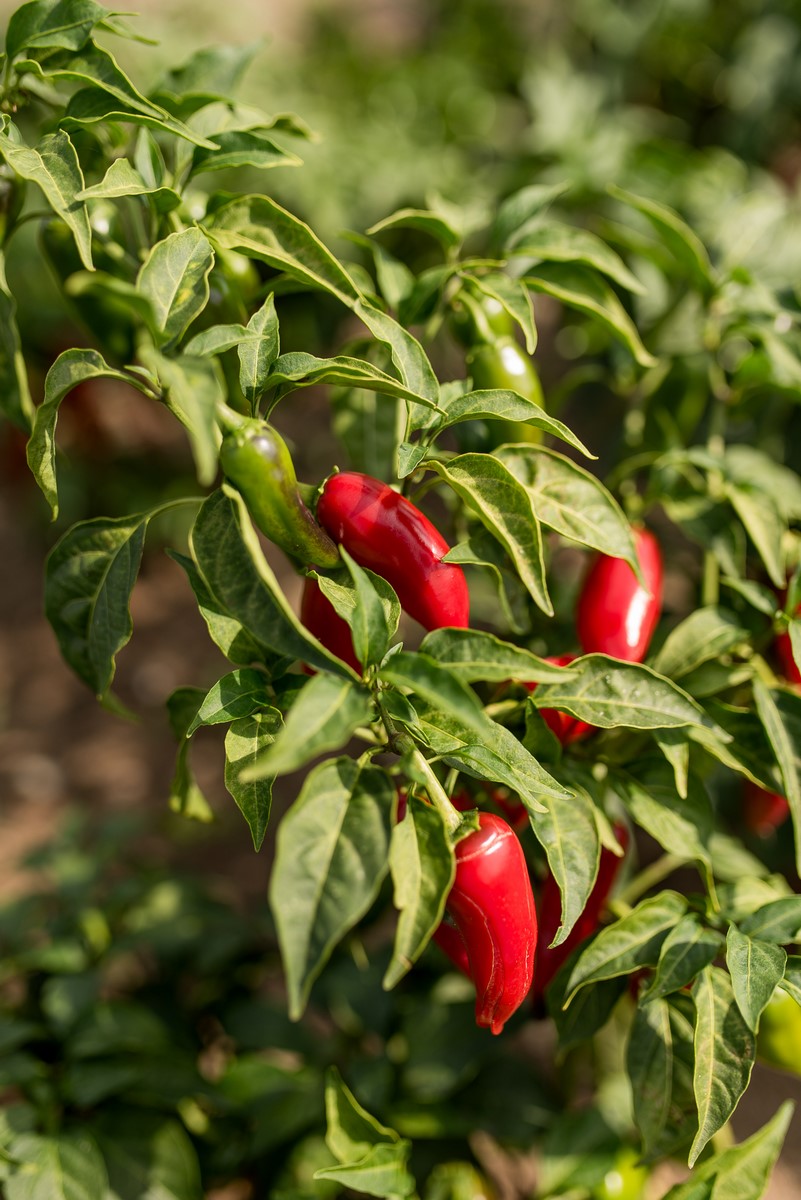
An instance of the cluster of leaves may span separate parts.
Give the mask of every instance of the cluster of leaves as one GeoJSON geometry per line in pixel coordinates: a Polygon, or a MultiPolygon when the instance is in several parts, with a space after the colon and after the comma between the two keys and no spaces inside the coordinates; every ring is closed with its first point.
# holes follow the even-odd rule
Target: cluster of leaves
{"type": "MultiPolygon", "coordinates": [[[[670,207],[627,190],[606,189],[572,211],[566,185],[531,183],[505,197],[488,225],[451,203],[399,210],[359,238],[352,262],[335,255],[305,223],[266,194],[203,190],[208,173],[297,164],[279,139],[308,134],[298,117],[268,115],[229,98],[248,56],[225,48],[199,54],[145,96],[97,39],[128,29],[92,0],[31,0],[12,17],[6,36],[1,150],[14,188],[35,184],[48,207],[44,217],[30,206],[6,226],[6,249],[28,219],[66,234],[79,259],[63,282],[78,311],[99,313],[90,346],[63,351],[48,373],[41,403],[32,405],[10,289],[3,287],[2,398],[7,417],[30,430],[28,462],[54,514],[58,511],[56,432],[60,403],[83,381],[107,378],[165,406],[186,429],[202,490],[218,479],[219,418],[231,409],[271,417],[311,384],[332,388],[331,458],[395,483],[422,505],[437,487],[437,519],[455,535],[449,558],[470,572],[473,628],[433,630],[415,650],[397,641],[401,612],[392,588],[348,558],[319,584],[352,630],[361,676],[329,652],[301,623],[267,561],[240,496],[227,486],[178,501],[197,508],[188,545],[174,548],[210,634],[233,668],[211,687],[181,687],[167,702],[179,745],[172,806],[192,816],[209,814],[189,763],[191,740],[203,726],[226,724],[226,783],[260,848],[270,823],[274,779],[311,766],[279,828],[270,894],[292,1017],[300,1018],[327,961],[393,887],[398,924],[370,961],[371,980],[393,989],[420,958],[441,918],[454,872],[454,847],[438,812],[458,787],[488,804],[486,784],[518,795],[531,821],[525,839],[535,875],[549,868],[563,895],[560,943],[569,935],[594,886],[602,846],[614,846],[610,819],[625,817],[665,858],[626,883],[614,922],[564,968],[550,995],[562,1049],[569,1050],[620,1017],[626,977],[652,971],[629,1021],[627,1071],[640,1138],[647,1156],[686,1155],[694,1164],[730,1118],[751,1077],[760,1015],[778,986],[799,998],[798,957],[785,951],[801,939],[801,903],[788,882],[734,836],[722,798],[747,780],[787,796],[801,865],[801,697],[773,673],[770,646],[781,629],[799,646],[796,575],[801,482],[756,416],[782,413],[801,393],[798,293],[736,257],[716,255],[670,207]],[[560,669],[541,656],[576,646],[560,552],[570,544],[635,562],[629,518],[646,516],[659,522],[669,564],[684,553],[688,596],[642,665],[591,653],[560,669]],[[581,362],[547,388],[547,405],[508,389],[474,389],[469,378],[439,380],[456,354],[450,326],[467,294],[495,300],[535,354],[540,314],[566,313],[559,336],[581,362]],[[333,353],[281,352],[279,318],[288,295],[322,296],[348,318],[351,340],[333,353]],[[554,707],[596,727],[594,738],[563,753],[539,712],[554,707]],[[550,440],[469,449],[479,424],[511,421],[550,440]],[[695,889],[658,891],[659,873],[690,865],[695,889]],[[258,267],[221,305],[217,284],[245,262],[258,267]],[[591,445],[610,467],[607,485],[577,460],[591,445]],[[401,256],[408,237],[434,245],[421,264],[401,256]],[[407,819],[396,824],[398,787],[412,790],[407,819]]],[[[83,522],[66,532],[48,558],[45,607],[69,666],[108,703],[118,654],[132,634],[129,606],[149,524],[164,508],[83,522]]],[[[405,1140],[370,1123],[334,1081],[329,1106],[330,1179],[380,1195],[411,1194],[405,1140]]],[[[750,1149],[709,1156],[690,1186],[708,1197],[750,1149]]],[[[754,1143],[769,1162],[784,1114],[754,1143]]],[[[758,1197],[765,1174],[758,1169],[742,1195],[758,1197]]],[[[567,1176],[558,1190],[593,1185],[567,1176]]]]}

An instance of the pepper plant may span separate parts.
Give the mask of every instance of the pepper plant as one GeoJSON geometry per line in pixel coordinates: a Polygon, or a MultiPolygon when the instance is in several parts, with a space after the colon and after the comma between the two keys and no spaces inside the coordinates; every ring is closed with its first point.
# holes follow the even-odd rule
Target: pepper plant
{"type": "MultiPolygon", "coordinates": [[[[45,563],[45,610],[68,665],[111,707],[116,659],[133,634],[129,605],[151,523],[169,508],[191,513],[189,537],[168,549],[230,669],[217,681],[192,680],[164,700],[179,744],[169,803],[188,817],[212,815],[191,770],[191,744],[206,726],[225,725],[225,784],[248,824],[256,853],[276,841],[266,874],[289,1018],[314,1030],[344,964],[360,964],[364,994],[327,1012],[351,1040],[330,1039],[330,1071],[303,1075],[302,1117],[268,1145],[284,1155],[258,1178],[277,1195],[461,1196],[478,1187],[475,1131],[489,1128],[505,1150],[531,1154],[537,1175],[515,1194],[603,1196],[612,1162],[638,1162],[637,1189],[657,1163],[677,1159],[693,1172],[669,1197],[761,1196],[792,1113],[785,1103],[751,1139],[735,1145],[728,1127],[759,1053],[761,1023],[801,1001],[801,900],[795,890],[801,858],[801,698],[774,646],[780,636],[801,661],[798,531],[801,483],[777,435],[778,419],[801,394],[800,295],[732,259],[720,263],[681,215],[650,194],[531,179],[483,215],[437,196],[391,214],[335,252],[268,191],[237,191],[239,175],[298,165],[304,121],[239,103],[233,94],[249,53],[225,47],[202,52],[143,92],[106,48],[110,38],[136,36],[122,18],[90,0],[30,0],[9,19],[3,63],[4,256],[11,281],[32,225],[86,338],[55,357],[40,396],[32,397],[24,349],[32,342],[2,271],[2,412],[27,434],[27,462],[54,517],[59,516],[58,410],[87,381],[110,380],[167,409],[186,430],[198,486],[147,511],[87,519],[63,531],[45,563]],[[278,434],[289,409],[328,461],[323,476],[298,483],[291,436],[278,434]],[[746,785],[784,797],[783,823],[753,837],[745,813],[746,785]],[[301,1179],[280,1174],[325,1111],[327,1158],[301,1179]],[[326,330],[316,343],[281,351],[299,297],[326,330]],[[542,1103],[535,1043],[545,1030],[557,1041],[551,1098],[542,1103]],[[273,781],[303,772],[288,810],[272,814],[273,781]],[[309,387],[327,396],[327,422],[303,421],[309,387]],[[303,578],[300,613],[286,596],[291,577],[303,578]]],[[[72,1074],[23,1072],[0,1136],[2,1185],[11,1200],[68,1185],[96,1198],[145,1196],[152,1180],[126,1182],[115,1166],[123,1136],[99,1110],[113,1103],[160,1104],[129,1070],[107,1071],[95,1090],[72,1074]]],[[[174,1112],[195,1138],[212,1137],[224,1100],[192,1075],[174,1112]]],[[[107,1009],[81,1008],[88,1038],[123,1012],[112,997],[107,1009]]],[[[200,1176],[188,1170],[172,1194],[197,1196],[200,1176]]],[[[45,1028],[63,1009],[38,1005],[45,1028]]],[[[774,1031],[763,1052],[781,1062],[774,1031]]]]}

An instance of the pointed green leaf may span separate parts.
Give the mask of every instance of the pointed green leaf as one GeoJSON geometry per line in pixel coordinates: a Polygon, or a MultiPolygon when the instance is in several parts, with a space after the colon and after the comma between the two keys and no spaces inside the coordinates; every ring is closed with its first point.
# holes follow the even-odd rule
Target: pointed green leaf
{"type": "Polygon", "coordinates": [[[505,641],[486,631],[455,628],[443,628],[427,633],[420,646],[421,652],[436,660],[465,683],[472,683],[477,681],[502,682],[512,679],[521,683],[537,683],[560,680],[564,671],[569,671],[570,667],[557,667],[524,648],[505,641]]]}
{"type": "Polygon", "coordinates": [[[583,911],[596,879],[600,852],[600,843],[595,815],[595,807],[588,793],[579,787],[575,787],[575,794],[567,799],[548,797],[546,812],[530,811],[531,824],[540,843],[546,851],[550,871],[559,886],[562,900],[562,914],[560,926],[551,945],[558,946],[565,940],[583,911]]]}
{"type": "Polygon", "coordinates": [[[741,1014],[735,1000],[730,976],[720,968],[708,966],[693,985],[693,997],[696,1007],[694,1092],[698,1111],[699,1127],[690,1152],[689,1165],[693,1166],[710,1139],[728,1122],[748,1084],[755,1059],[756,1047],[755,1038],[741,1014]]]}
{"type": "Polygon", "coordinates": [[[175,358],[168,357],[154,350],[143,350],[141,357],[158,376],[160,383],[165,390],[164,400],[167,406],[185,427],[189,435],[199,483],[205,486],[213,482],[218,472],[218,452],[221,436],[216,421],[217,406],[225,394],[220,369],[214,361],[185,355],[175,358]]]}
{"type": "Polygon", "coordinates": [[[389,861],[394,890],[394,903],[399,913],[392,958],[382,982],[385,989],[392,989],[414,964],[442,919],[446,900],[455,876],[455,862],[453,848],[442,820],[435,808],[409,795],[406,818],[394,827],[391,838],[389,861]]]}
{"type": "Polygon", "coordinates": [[[778,697],[757,677],[753,685],[754,697],[760,719],[775,754],[782,782],[781,790],[787,800],[791,811],[795,840],[795,856],[796,870],[801,872],[801,784],[798,767],[798,740],[791,737],[781,703],[781,693],[778,697]]]}
{"type": "Polygon", "coordinates": [[[739,624],[733,614],[722,608],[710,606],[695,610],[669,633],[654,662],[654,667],[659,673],[672,679],[677,679],[695,670],[705,662],[721,657],[749,637],[748,631],[739,624]]]}
{"type": "Polygon", "coordinates": [[[416,1187],[414,1178],[406,1168],[412,1144],[404,1140],[394,1145],[375,1145],[359,1161],[335,1167],[319,1168],[312,1178],[335,1182],[352,1191],[389,1200],[402,1200],[413,1195],[416,1187]]]}
{"type": "Polygon", "coordinates": [[[258,169],[268,169],[280,166],[300,166],[302,161],[298,156],[282,148],[267,134],[251,130],[225,130],[214,133],[217,149],[196,148],[194,155],[192,175],[218,170],[227,170],[243,167],[258,169]]]}
{"type": "Polygon", "coordinates": [[[479,738],[491,736],[491,724],[474,692],[461,679],[424,653],[402,651],[391,656],[381,669],[380,678],[384,681],[410,690],[449,714],[479,738]]]}
{"type": "Polygon", "coordinates": [[[690,280],[703,292],[707,293],[714,288],[714,275],[707,251],[700,239],[675,211],[662,203],[626,191],[611,184],[608,189],[612,196],[642,213],[658,232],[663,243],[683,268],[690,280]]]}
{"type": "Polygon", "coordinates": [[[7,1200],[71,1200],[106,1200],[108,1179],[105,1163],[94,1139],[84,1131],[45,1136],[32,1133],[19,1134],[10,1144],[9,1153],[12,1158],[22,1164],[22,1168],[5,1180],[3,1187],[7,1200]]]}
{"type": "Polygon", "coordinates": [[[271,707],[271,696],[266,675],[262,672],[251,668],[244,668],[232,672],[219,679],[207,692],[187,730],[187,736],[191,736],[200,727],[223,723],[228,723],[241,717],[246,717],[260,710],[271,707]]]}
{"type": "Polygon", "coordinates": [[[34,411],[16,317],[17,306],[8,286],[5,269],[5,256],[0,249],[0,413],[26,433],[31,427],[34,411]]]}
{"type": "Polygon", "coordinates": [[[778,588],[783,588],[786,578],[782,541],[788,525],[769,495],[758,488],[744,484],[727,483],[725,487],[728,498],[754,544],[773,584],[778,588]]]}
{"type": "Polygon", "coordinates": [[[148,197],[159,214],[167,213],[180,206],[181,198],[178,192],[168,187],[148,184],[127,157],[113,160],[101,182],[79,192],[77,199],[84,200],[102,198],[108,199],[144,195],[148,197]]]}
{"type": "Polygon", "coordinates": [[[384,771],[361,766],[349,757],[323,762],[309,774],[299,796],[279,825],[275,863],[271,879],[270,899],[286,974],[291,1018],[297,1020],[304,1010],[311,986],[336,945],[370,907],[386,873],[394,789],[384,771]]]}
{"type": "Polygon", "coordinates": [[[240,777],[244,770],[258,760],[271,746],[281,725],[281,713],[272,707],[235,720],[227,732],[225,742],[225,785],[248,823],[256,852],[261,848],[270,816],[272,800],[272,778],[262,778],[246,783],[240,777]]]}
{"type": "Polygon", "coordinates": [[[666,938],[662,946],[655,974],[646,989],[640,993],[640,1002],[650,1004],[680,990],[693,981],[720,953],[723,947],[723,939],[719,933],[705,926],[698,914],[691,912],[683,916],[666,938]]]}
{"type": "Polygon", "coordinates": [[[786,951],[782,947],[747,936],[732,925],[728,929],[726,963],[731,977],[735,999],[739,1009],[750,1030],[756,1033],[760,1016],[784,975],[787,959],[786,951]]]}
{"type": "Polygon", "coordinates": [[[641,295],[645,289],[616,252],[600,238],[588,230],[568,225],[552,220],[542,220],[515,241],[512,254],[540,261],[560,263],[575,263],[592,268],[627,290],[641,295]]]}
{"type": "Polygon", "coordinates": [[[43,137],[36,148],[32,149],[4,133],[0,133],[0,152],[10,168],[23,178],[37,184],[51,208],[69,227],[73,234],[80,257],[87,270],[92,270],[91,232],[86,205],[77,198],[86,186],[77,153],[67,133],[60,131],[43,137]]]}
{"type": "Polygon", "coordinates": [[[253,405],[258,401],[268,385],[268,374],[278,356],[280,347],[278,320],[276,312],[274,295],[270,293],[261,308],[256,311],[248,322],[247,331],[250,336],[238,344],[238,352],[240,367],[240,385],[246,399],[253,405]]]}
{"type": "Polygon", "coordinates": [[[647,1153],[660,1142],[669,1121],[672,1098],[673,1076],[673,1034],[671,1026],[669,1004],[663,999],[656,999],[646,1005],[637,1007],[630,1030],[627,1046],[626,1065],[632,1088],[634,1117],[643,1141],[643,1149],[647,1153]]]}
{"type": "Polygon", "coordinates": [[[302,387],[325,384],[367,389],[385,395],[400,398],[431,407],[436,407],[435,402],[424,395],[418,394],[398,380],[367,361],[346,356],[340,356],[329,359],[321,359],[306,353],[294,352],[283,355],[274,362],[267,381],[269,388],[275,388],[279,397],[302,387]]]}
{"type": "Polygon", "coordinates": [[[793,895],[768,901],[760,906],[757,910],[742,918],[740,925],[741,931],[750,937],[779,944],[787,944],[801,941],[801,896],[793,895]]]}
{"type": "Polygon", "coordinates": [[[568,443],[590,459],[594,457],[581,440],[562,422],[548,415],[544,408],[533,400],[517,392],[503,389],[487,389],[461,393],[447,404],[447,416],[438,423],[438,432],[468,420],[502,420],[528,424],[568,443]]]}
{"type": "Polygon", "coordinates": [[[209,297],[208,277],[214,263],[214,254],[207,238],[198,228],[189,228],[172,234],[153,246],[139,271],[137,285],[139,292],[149,301],[155,316],[156,328],[162,345],[173,345],[186,330],[191,322],[204,309],[209,297]]]}

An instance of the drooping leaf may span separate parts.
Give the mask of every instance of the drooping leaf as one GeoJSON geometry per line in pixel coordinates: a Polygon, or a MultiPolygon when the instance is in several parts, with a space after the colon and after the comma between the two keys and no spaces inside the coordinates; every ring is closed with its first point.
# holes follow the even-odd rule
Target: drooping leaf
{"type": "Polygon", "coordinates": [[[667,936],[662,946],[656,970],[646,989],[640,993],[640,1002],[650,1004],[657,1000],[661,1000],[691,983],[721,952],[723,945],[722,936],[716,931],[707,927],[696,912],[686,913],[667,936]]]}
{"type": "Polygon", "coordinates": [[[787,959],[786,951],[780,946],[748,936],[732,925],[728,929],[726,960],[733,987],[734,996],[741,1014],[752,1032],[756,1033],[760,1016],[784,975],[787,959]]]}
{"type": "Polygon", "coordinates": [[[23,143],[20,135],[11,138],[8,133],[0,132],[0,152],[10,168],[23,178],[37,184],[53,211],[70,227],[81,259],[87,270],[92,271],[91,232],[86,204],[77,197],[84,190],[85,183],[77,153],[67,133],[62,130],[43,137],[36,148],[30,148],[23,143]]]}
{"type": "Polygon", "coordinates": [[[695,610],[669,633],[654,662],[654,670],[672,679],[679,679],[693,671],[706,662],[720,657],[748,638],[748,632],[738,622],[732,613],[720,607],[709,606],[695,610]]]}
{"type": "Polygon", "coordinates": [[[504,641],[488,631],[468,629],[445,628],[428,632],[421,643],[421,652],[433,658],[467,684],[478,681],[501,682],[512,679],[522,683],[537,683],[561,680],[563,670],[569,672],[570,667],[557,667],[520,646],[504,641]]]}
{"type": "Polygon", "coordinates": [[[199,228],[192,227],[171,234],[153,246],[139,271],[136,284],[139,291],[149,302],[155,316],[155,328],[161,344],[166,347],[175,344],[207,303],[209,295],[208,277],[214,264],[214,254],[208,239],[199,228]]]}
{"type": "Polygon", "coordinates": [[[268,385],[268,375],[280,351],[278,320],[276,315],[274,296],[271,292],[262,306],[251,317],[247,326],[249,337],[238,344],[238,353],[240,365],[240,385],[245,398],[252,404],[256,404],[268,385]]]}
{"type": "Polygon", "coordinates": [[[25,432],[31,428],[34,412],[16,317],[16,303],[8,287],[5,269],[5,257],[0,249],[0,413],[25,432]]]}
{"type": "Polygon", "coordinates": [[[272,777],[260,778],[251,782],[243,782],[240,777],[245,770],[263,756],[272,744],[281,725],[281,715],[277,709],[271,708],[234,720],[227,732],[225,742],[225,785],[248,823],[255,850],[261,849],[270,816],[272,801],[272,777]]]}
{"type": "MultiPolygon", "coordinates": [[[[528,424],[568,443],[589,458],[594,457],[581,440],[564,423],[549,415],[541,405],[517,392],[503,389],[483,389],[461,393],[449,401],[446,407],[447,415],[438,422],[438,432],[468,420],[501,420],[528,424]]],[[[505,461],[503,454],[498,456],[501,461],[505,461]]]]}
{"type": "Polygon", "coordinates": [[[78,1132],[65,1132],[49,1136],[26,1132],[14,1138],[9,1147],[10,1156],[24,1165],[22,1169],[13,1173],[3,1184],[5,1194],[8,1200],[83,1200],[105,1200],[108,1184],[106,1166],[94,1139],[84,1131],[78,1132]]]}

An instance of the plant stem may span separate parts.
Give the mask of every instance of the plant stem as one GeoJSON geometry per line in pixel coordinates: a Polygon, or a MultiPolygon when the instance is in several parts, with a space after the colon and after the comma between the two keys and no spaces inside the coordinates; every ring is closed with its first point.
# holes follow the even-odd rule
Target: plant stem
{"type": "Polygon", "coordinates": [[[448,831],[453,834],[461,822],[461,816],[452,804],[430,764],[408,733],[397,731],[394,723],[379,699],[379,709],[389,737],[390,747],[395,753],[411,757],[415,767],[423,777],[429,798],[439,813],[448,831]]]}

